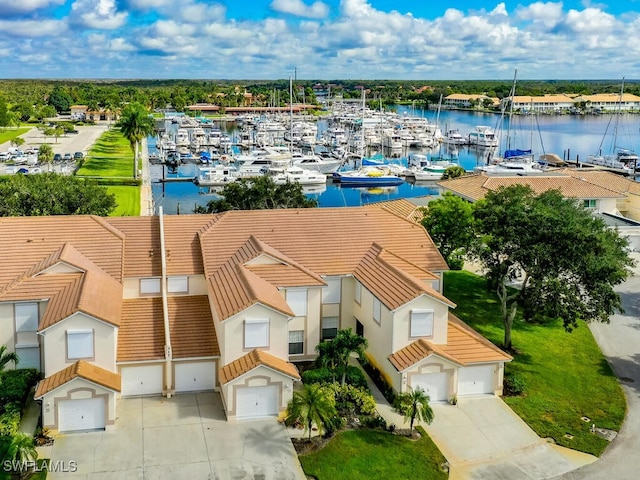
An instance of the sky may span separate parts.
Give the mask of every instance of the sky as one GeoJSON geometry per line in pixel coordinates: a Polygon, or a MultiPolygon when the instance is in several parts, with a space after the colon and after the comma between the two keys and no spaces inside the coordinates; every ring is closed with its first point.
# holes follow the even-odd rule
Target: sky
{"type": "Polygon", "coordinates": [[[155,79],[284,79],[335,80],[339,79],[456,80],[509,79],[517,69],[519,79],[640,79],[640,0],[576,1],[532,1],[328,0],[0,0],[0,78],[155,79]]]}

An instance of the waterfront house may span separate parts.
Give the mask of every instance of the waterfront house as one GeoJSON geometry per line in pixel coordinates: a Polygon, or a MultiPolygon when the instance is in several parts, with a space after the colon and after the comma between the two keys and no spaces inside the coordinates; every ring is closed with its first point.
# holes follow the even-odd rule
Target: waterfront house
{"type": "Polygon", "coordinates": [[[504,363],[512,359],[454,316],[455,305],[442,294],[442,274],[448,267],[423,227],[386,207],[235,211],[222,214],[109,218],[86,216],[0,218],[1,259],[0,284],[0,335],[3,344],[20,356],[20,366],[38,368],[44,376],[34,392],[42,407],[43,427],[66,432],[108,428],[114,425],[118,398],[143,395],[172,395],[184,392],[219,390],[229,420],[282,414],[300,377],[295,363],[315,359],[317,343],[334,337],[338,329],[349,328],[368,339],[368,357],[398,393],[421,386],[434,401],[448,401],[451,396],[498,395],[502,392],[504,363]]]}

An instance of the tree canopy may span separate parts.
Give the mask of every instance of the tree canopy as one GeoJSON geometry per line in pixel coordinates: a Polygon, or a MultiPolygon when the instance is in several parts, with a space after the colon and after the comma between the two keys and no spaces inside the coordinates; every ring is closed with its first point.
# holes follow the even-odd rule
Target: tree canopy
{"type": "Polygon", "coordinates": [[[18,174],[3,177],[0,181],[0,196],[3,200],[0,204],[0,216],[30,216],[91,214],[102,216],[106,216],[114,210],[116,206],[115,196],[108,193],[105,187],[99,186],[95,180],[84,179],[52,173],[25,175],[18,174]]]}
{"type": "Polygon", "coordinates": [[[512,348],[511,330],[519,304],[524,305],[526,320],[548,317],[561,319],[565,328],[570,331],[577,326],[579,320],[609,322],[609,316],[618,311],[622,311],[621,300],[614,287],[624,281],[629,274],[628,267],[634,264],[627,254],[627,241],[588,210],[572,199],[563,198],[560,192],[553,190],[537,195],[527,186],[517,185],[489,192],[485,198],[476,204],[474,212],[475,226],[481,240],[474,249],[474,255],[485,267],[490,284],[496,287],[501,304],[505,348],[512,348]],[[507,287],[514,281],[521,283],[521,288],[512,290],[507,287]]]}
{"type": "Polygon", "coordinates": [[[428,208],[424,209],[424,216],[422,224],[429,234],[447,263],[451,269],[461,269],[464,261],[464,255],[476,238],[473,223],[473,205],[459,197],[449,192],[445,192],[441,198],[429,202],[428,208]]]}
{"type": "Polygon", "coordinates": [[[255,178],[243,179],[226,184],[220,194],[223,198],[209,201],[205,207],[197,206],[194,213],[217,213],[232,210],[248,210],[294,208],[310,208],[317,207],[317,201],[306,197],[303,192],[301,184],[295,183],[287,183],[277,186],[271,177],[261,176],[255,178]]]}

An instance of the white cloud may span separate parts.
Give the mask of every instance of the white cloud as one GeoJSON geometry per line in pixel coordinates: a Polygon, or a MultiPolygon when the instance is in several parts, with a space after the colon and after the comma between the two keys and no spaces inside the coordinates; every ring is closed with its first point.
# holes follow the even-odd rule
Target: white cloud
{"type": "Polygon", "coordinates": [[[16,37],[24,37],[28,38],[35,37],[57,36],[64,33],[67,28],[66,23],[62,21],[52,20],[16,20],[12,21],[6,20],[0,20],[0,35],[8,35],[16,37]]]}
{"type": "Polygon", "coordinates": [[[314,18],[325,18],[329,12],[329,7],[321,1],[316,1],[310,5],[305,4],[302,0],[273,0],[270,6],[274,11],[290,14],[301,17],[314,18]]]}
{"type": "Polygon", "coordinates": [[[535,2],[525,7],[521,7],[516,10],[516,16],[520,19],[527,21],[542,23],[546,28],[552,28],[558,24],[563,18],[562,3],[546,2],[535,2]]]}
{"type": "Polygon", "coordinates": [[[72,4],[71,17],[74,22],[88,28],[95,29],[113,30],[118,28],[125,24],[128,14],[125,12],[119,12],[117,8],[116,0],[77,0],[72,4]]]}
{"type": "Polygon", "coordinates": [[[25,14],[23,13],[32,12],[51,5],[62,5],[66,0],[2,0],[0,3],[0,15],[25,14]]]}

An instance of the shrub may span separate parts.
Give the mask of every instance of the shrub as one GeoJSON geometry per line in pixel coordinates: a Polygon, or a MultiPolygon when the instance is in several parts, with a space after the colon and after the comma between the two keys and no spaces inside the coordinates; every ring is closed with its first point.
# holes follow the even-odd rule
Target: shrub
{"type": "Polygon", "coordinates": [[[372,416],[365,416],[360,418],[361,425],[366,428],[387,430],[387,423],[384,418],[378,415],[372,416]]]}
{"type": "Polygon", "coordinates": [[[16,402],[22,405],[26,401],[27,395],[32,386],[34,386],[40,378],[40,374],[34,369],[19,369],[15,370],[7,370],[2,373],[0,384],[0,405],[6,405],[12,402],[16,402]]]}
{"type": "Polygon", "coordinates": [[[20,424],[21,417],[20,410],[17,411],[13,410],[11,411],[7,411],[0,416],[0,436],[7,436],[12,437],[18,432],[20,424]]]}
{"type": "MultiPolygon", "coordinates": [[[[304,371],[301,375],[303,383],[308,384],[316,383],[325,384],[331,383],[335,380],[341,379],[342,373],[341,371],[336,371],[335,375],[332,375],[331,369],[324,367],[304,371]]],[[[345,382],[347,384],[362,388],[367,388],[367,381],[362,371],[357,367],[350,364],[347,368],[347,372],[345,382]]]]}
{"type": "Polygon", "coordinates": [[[367,388],[362,388],[347,384],[343,386],[336,382],[329,386],[328,390],[331,390],[336,404],[336,408],[342,415],[372,415],[376,413],[376,404],[373,397],[367,388]]]}
{"type": "Polygon", "coordinates": [[[524,395],[526,388],[526,383],[523,378],[516,374],[511,372],[505,373],[503,385],[504,386],[503,393],[504,396],[519,396],[524,395]]]}
{"type": "Polygon", "coordinates": [[[388,384],[386,380],[378,369],[369,362],[361,362],[362,367],[369,375],[373,382],[378,388],[383,395],[389,403],[393,405],[396,397],[396,395],[392,387],[388,384]]]}

